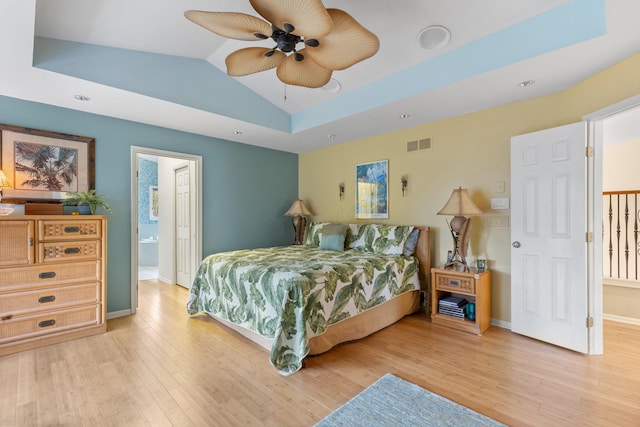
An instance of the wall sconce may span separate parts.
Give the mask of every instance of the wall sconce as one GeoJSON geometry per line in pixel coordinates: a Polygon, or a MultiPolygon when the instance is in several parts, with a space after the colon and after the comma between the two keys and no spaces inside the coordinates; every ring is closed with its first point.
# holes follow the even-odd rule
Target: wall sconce
{"type": "Polygon", "coordinates": [[[340,200],[343,200],[344,197],[345,187],[344,183],[340,183],[339,186],[339,196],[340,200]]]}
{"type": "Polygon", "coordinates": [[[407,175],[403,175],[401,178],[402,190],[402,194],[404,198],[405,194],[408,184],[408,179],[407,175]]]}

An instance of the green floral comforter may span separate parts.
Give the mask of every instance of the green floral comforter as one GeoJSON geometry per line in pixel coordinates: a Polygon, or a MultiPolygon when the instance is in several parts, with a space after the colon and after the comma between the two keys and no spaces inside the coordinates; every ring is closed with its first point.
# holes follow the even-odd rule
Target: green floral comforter
{"type": "Polygon", "coordinates": [[[309,352],[309,339],[322,334],[330,325],[373,307],[407,291],[420,289],[418,274],[418,261],[412,257],[368,253],[352,250],[342,252],[323,250],[308,246],[289,246],[227,252],[211,255],[204,259],[191,288],[187,308],[189,314],[206,312],[247,328],[273,341],[269,360],[282,375],[289,375],[301,369],[303,359],[309,352]]]}

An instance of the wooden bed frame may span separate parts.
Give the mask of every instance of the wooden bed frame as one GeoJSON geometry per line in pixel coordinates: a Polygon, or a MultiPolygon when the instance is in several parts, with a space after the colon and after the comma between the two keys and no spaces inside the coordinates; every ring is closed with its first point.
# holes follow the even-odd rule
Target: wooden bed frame
{"type": "MultiPolygon", "coordinates": [[[[417,226],[420,232],[414,255],[419,261],[419,277],[422,291],[413,291],[405,293],[353,317],[348,318],[336,324],[329,326],[322,335],[311,338],[309,342],[310,348],[309,356],[324,353],[339,344],[360,339],[372,334],[396,322],[405,316],[416,312],[420,307],[421,292],[425,295],[424,302],[426,309],[430,308],[429,299],[429,283],[431,264],[431,249],[430,228],[425,226],[417,226]]],[[[216,316],[208,314],[213,318],[233,330],[270,351],[272,341],[252,331],[229,322],[216,316]]]]}

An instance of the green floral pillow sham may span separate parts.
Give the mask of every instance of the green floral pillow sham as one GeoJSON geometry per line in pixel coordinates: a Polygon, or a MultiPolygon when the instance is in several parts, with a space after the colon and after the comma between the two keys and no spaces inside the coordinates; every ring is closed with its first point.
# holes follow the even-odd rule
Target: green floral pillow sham
{"type": "Polygon", "coordinates": [[[323,226],[330,224],[329,223],[321,222],[311,222],[308,229],[307,234],[305,245],[310,246],[318,247],[320,244],[323,226]]]}
{"type": "Polygon", "coordinates": [[[358,227],[357,234],[353,235],[350,246],[352,248],[366,252],[370,252],[391,255],[402,255],[406,242],[415,226],[400,226],[377,224],[362,224],[358,227]]]}
{"type": "MultiPolygon", "coordinates": [[[[345,248],[355,249],[360,251],[391,255],[402,255],[408,238],[415,227],[413,226],[404,226],[362,223],[364,224],[348,224],[348,227],[345,242],[345,248]]],[[[306,245],[311,246],[320,246],[323,226],[331,224],[322,222],[316,223],[312,222],[309,227],[307,236],[306,245]]]]}

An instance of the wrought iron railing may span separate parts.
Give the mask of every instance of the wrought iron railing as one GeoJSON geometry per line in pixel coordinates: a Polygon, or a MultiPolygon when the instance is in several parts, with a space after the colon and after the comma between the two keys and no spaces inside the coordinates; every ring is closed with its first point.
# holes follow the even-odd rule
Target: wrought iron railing
{"type": "Polygon", "coordinates": [[[639,280],[640,274],[640,248],[639,244],[640,234],[640,189],[630,191],[623,191],[603,192],[603,276],[612,278],[628,280],[639,280]]]}

